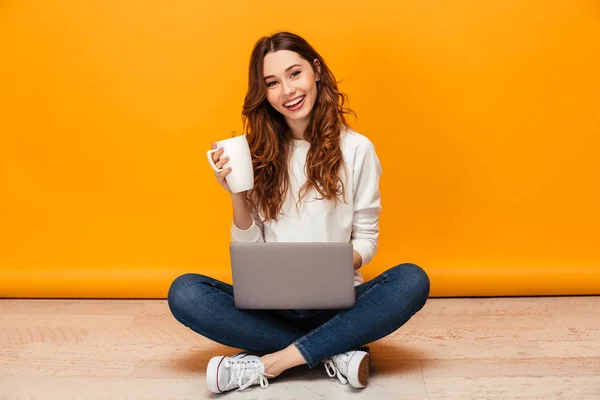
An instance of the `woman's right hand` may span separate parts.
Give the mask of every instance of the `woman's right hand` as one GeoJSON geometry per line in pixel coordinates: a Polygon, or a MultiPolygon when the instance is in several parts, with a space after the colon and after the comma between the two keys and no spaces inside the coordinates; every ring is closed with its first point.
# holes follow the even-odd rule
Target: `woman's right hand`
{"type": "MultiPolygon", "coordinates": [[[[224,150],[225,149],[221,148],[212,154],[212,159],[217,168],[218,169],[222,169],[224,164],[225,164],[229,161],[229,157],[222,157],[224,150]]],[[[220,172],[214,172],[216,177],[217,182],[224,188],[227,192],[232,193],[230,188],[225,179],[225,178],[231,171],[230,167],[220,172]]],[[[216,144],[214,141],[212,144],[212,150],[216,149],[216,144]]]]}

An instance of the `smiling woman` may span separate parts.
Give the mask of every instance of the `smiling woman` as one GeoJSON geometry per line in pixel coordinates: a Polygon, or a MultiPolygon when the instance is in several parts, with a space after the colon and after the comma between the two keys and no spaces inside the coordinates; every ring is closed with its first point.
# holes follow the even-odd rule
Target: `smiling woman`
{"type": "Polygon", "coordinates": [[[276,219],[284,200],[284,196],[289,186],[288,173],[289,139],[306,140],[310,145],[306,162],[306,182],[300,190],[298,202],[313,188],[322,198],[336,202],[341,193],[341,200],[345,199],[345,187],[339,175],[343,157],[339,141],[343,126],[348,126],[345,115],[353,112],[344,106],[347,96],[339,91],[333,74],[320,54],[303,39],[290,33],[281,32],[271,37],[265,37],[258,41],[252,53],[250,63],[249,86],[243,109],[249,141],[255,161],[256,182],[252,197],[248,195],[248,201],[269,219],[276,219]]]}
{"type": "Polygon", "coordinates": [[[285,117],[295,139],[303,139],[305,129],[308,124],[310,113],[317,96],[317,84],[319,80],[320,64],[317,59],[311,64],[296,53],[285,49],[277,52],[267,54],[264,59],[265,80],[267,87],[267,98],[270,104],[285,117]],[[275,74],[269,74],[272,70],[275,74]],[[286,64],[291,66],[285,68],[286,64]]]}
{"type": "MultiPolygon", "coordinates": [[[[241,310],[234,307],[232,286],[208,276],[192,273],[180,276],[171,285],[168,296],[170,308],[176,319],[196,332],[217,342],[263,355],[215,356],[209,363],[206,376],[208,389],[217,393],[237,388],[241,390],[253,384],[268,385],[266,377],[273,378],[292,367],[306,363],[311,369],[323,362],[329,375],[358,388],[366,387],[369,374],[369,354],[360,347],[393,333],[424,306],[429,294],[429,278],[422,268],[414,264],[400,264],[365,283],[359,269],[370,262],[377,251],[381,208],[379,182],[382,169],[373,144],[367,137],[349,128],[346,122],[345,96],[338,91],[336,80],[323,59],[304,39],[292,33],[281,32],[269,37],[263,37],[255,44],[250,61],[249,84],[243,111],[254,172],[254,187],[246,193],[231,193],[234,213],[231,234],[231,242],[348,242],[352,243],[356,303],[353,308],[341,310],[241,310]]],[[[221,169],[227,161],[220,149],[213,153],[214,164],[221,169]]],[[[218,173],[217,181],[230,192],[224,179],[228,171],[218,173]]]]}

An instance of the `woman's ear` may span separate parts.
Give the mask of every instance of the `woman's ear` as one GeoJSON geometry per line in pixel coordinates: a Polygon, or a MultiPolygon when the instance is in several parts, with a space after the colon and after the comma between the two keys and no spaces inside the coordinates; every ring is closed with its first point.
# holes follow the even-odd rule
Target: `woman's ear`
{"type": "Polygon", "coordinates": [[[315,73],[315,77],[316,81],[318,81],[320,80],[321,72],[321,65],[319,60],[315,58],[313,62],[315,73]]]}

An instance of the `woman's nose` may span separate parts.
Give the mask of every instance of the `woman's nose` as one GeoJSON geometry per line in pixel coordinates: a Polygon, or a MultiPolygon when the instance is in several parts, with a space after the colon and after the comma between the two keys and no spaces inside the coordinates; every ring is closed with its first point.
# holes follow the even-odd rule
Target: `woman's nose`
{"type": "Polygon", "coordinates": [[[295,92],[295,88],[289,83],[285,83],[284,81],[283,86],[283,92],[285,95],[289,95],[295,92]]]}

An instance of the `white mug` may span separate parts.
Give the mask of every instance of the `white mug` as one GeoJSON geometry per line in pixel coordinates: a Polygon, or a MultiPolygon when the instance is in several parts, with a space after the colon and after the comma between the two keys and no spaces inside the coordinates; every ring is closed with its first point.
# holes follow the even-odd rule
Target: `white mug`
{"type": "Polygon", "coordinates": [[[222,140],[217,143],[217,148],[207,151],[207,156],[209,164],[215,172],[220,172],[230,167],[232,168],[231,172],[224,178],[233,193],[239,193],[253,188],[254,184],[254,178],[253,167],[250,150],[246,135],[244,135],[222,140]],[[229,160],[219,170],[213,161],[212,156],[221,146],[225,150],[220,158],[229,157],[229,160]]]}

